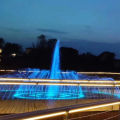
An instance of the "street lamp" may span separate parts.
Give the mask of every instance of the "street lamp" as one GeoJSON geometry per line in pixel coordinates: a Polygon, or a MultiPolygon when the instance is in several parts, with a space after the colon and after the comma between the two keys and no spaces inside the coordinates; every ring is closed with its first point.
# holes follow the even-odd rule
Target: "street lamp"
{"type": "Polygon", "coordinates": [[[2,49],[0,47],[0,55],[2,53],[2,49]]]}

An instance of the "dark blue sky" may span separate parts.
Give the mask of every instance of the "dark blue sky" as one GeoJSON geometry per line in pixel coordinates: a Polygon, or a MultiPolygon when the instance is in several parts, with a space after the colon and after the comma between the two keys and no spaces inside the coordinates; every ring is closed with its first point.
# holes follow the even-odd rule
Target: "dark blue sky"
{"type": "Polygon", "coordinates": [[[49,38],[55,38],[60,39],[61,43],[61,47],[62,46],[74,47],[80,51],[80,53],[86,52],[90,52],[97,55],[104,51],[107,51],[114,52],[117,54],[116,58],[120,58],[120,48],[119,50],[120,42],[120,0],[0,0],[0,37],[3,37],[6,41],[20,43],[24,45],[24,48],[27,47],[31,46],[32,42],[36,42],[38,34],[39,35],[44,34],[49,38]]]}

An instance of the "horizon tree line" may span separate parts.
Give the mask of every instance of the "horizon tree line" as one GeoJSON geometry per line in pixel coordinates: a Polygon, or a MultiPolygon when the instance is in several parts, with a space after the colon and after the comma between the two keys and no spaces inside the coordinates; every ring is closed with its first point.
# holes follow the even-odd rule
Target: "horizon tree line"
{"type": "MultiPolygon", "coordinates": [[[[3,53],[1,54],[8,55],[12,53],[22,54],[24,51],[23,50],[23,46],[20,44],[8,42],[4,42],[6,41],[2,38],[0,38],[0,48],[2,49],[3,53]]],[[[43,35],[41,35],[37,37],[37,41],[36,44],[34,43],[33,42],[31,48],[38,49],[53,48],[54,48],[55,45],[57,41],[57,39],[53,38],[55,39],[46,39],[46,36],[42,34],[43,35]]],[[[97,55],[93,55],[91,52],[87,52],[87,53],[80,54],[83,56],[95,56],[97,55]]],[[[111,52],[105,51],[112,54],[112,58],[113,58],[117,55],[116,54],[111,52]]],[[[106,52],[102,52],[99,56],[100,56],[104,53],[106,52]]],[[[71,48],[74,50],[74,48],[70,47],[71,48]]],[[[66,48],[68,47],[63,47],[66,48]]]]}

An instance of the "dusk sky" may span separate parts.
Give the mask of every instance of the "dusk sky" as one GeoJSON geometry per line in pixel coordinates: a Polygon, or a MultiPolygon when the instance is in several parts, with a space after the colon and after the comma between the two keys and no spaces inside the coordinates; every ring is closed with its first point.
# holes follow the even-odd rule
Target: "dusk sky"
{"type": "Polygon", "coordinates": [[[32,42],[36,43],[37,37],[42,34],[46,35],[48,39],[49,38],[55,38],[60,39],[61,46],[72,47],[78,49],[82,53],[90,52],[98,56],[101,52],[106,51],[115,52],[117,56],[115,57],[120,58],[120,0],[0,0],[0,37],[4,38],[8,42],[13,42],[22,44],[24,48],[27,47],[31,47],[32,42]]]}

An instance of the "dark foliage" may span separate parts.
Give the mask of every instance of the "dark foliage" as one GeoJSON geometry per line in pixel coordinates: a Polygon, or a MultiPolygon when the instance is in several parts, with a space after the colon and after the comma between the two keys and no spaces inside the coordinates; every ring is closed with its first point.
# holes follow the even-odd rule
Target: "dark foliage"
{"type": "Polygon", "coordinates": [[[0,48],[3,48],[5,43],[4,39],[2,38],[0,38],[0,48]]]}
{"type": "MultiPolygon", "coordinates": [[[[28,53],[22,51],[22,46],[18,44],[12,43],[5,43],[4,39],[0,38],[0,42],[1,48],[3,48],[2,58],[2,62],[0,62],[0,68],[5,69],[12,69],[31,68],[35,68],[46,69],[50,70],[51,66],[53,53],[55,45],[57,41],[57,39],[46,39],[46,36],[42,35],[37,37],[38,38],[36,46],[33,42],[32,46],[34,47],[28,49],[30,49],[30,52],[28,53]],[[15,57],[8,56],[13,53],[19,54],[15,57]]],[[[96,56],[88,52],[83,54],[79,54],[78,51],[78,50],[72,48],[62,47],[60,49],[60,69],[62,70],[66,70],[85,71],[115,71],[120,72],[120,60],[115,59],[115,53],[108,52],[104,52],[102,53],[98,56],[96,56]]]]}
{"type": "Polygon", "coordinates": [[[3,50],[3,54],[6,56],[8,56],[12,54],[12,53],[21,54],[22,54],[23,50],[22,52],[22,46],[20,44],[12,43],[5,43],[3,50]]]}

